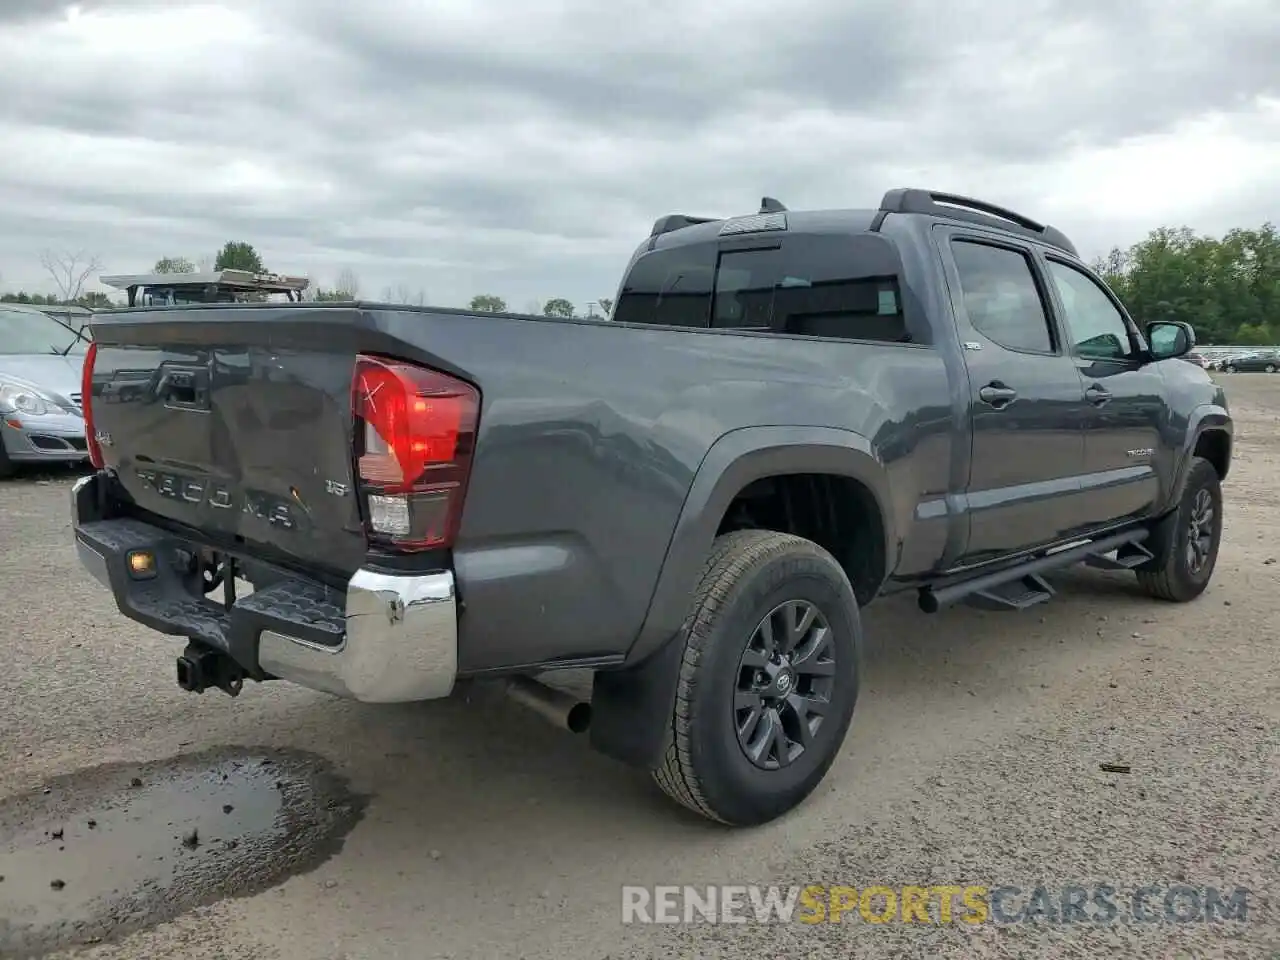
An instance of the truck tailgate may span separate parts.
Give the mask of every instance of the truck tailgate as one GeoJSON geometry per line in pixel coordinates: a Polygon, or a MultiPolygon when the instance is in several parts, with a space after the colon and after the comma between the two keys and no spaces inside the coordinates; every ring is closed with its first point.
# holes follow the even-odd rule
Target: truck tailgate
{"type": "Polygon", "coordinates": [[[111,318],[93,328],[97,347],[93,373],[93,421],[106,467],[114,472],[119,491],[141,511],[202,532],[209,540],[256,555],[347,573],[358,567],[367,548],[357,500],[353,493],[351,385],[357,350],[358,310],[235,307],[142,312],[111,318]]]}

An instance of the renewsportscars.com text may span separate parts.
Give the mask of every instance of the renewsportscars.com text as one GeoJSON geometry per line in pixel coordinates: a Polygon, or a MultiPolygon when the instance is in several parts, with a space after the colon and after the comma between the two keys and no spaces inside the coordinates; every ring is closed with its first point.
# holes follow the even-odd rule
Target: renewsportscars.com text
{"type": "Polygon", "coordinates": [[[818,885],[769,886],[739,885],[624,887],[622,891],[622,923],[790,923],[815,924],[848,922],[949,924],[1036,923],[1064,924],[1246,922],[1251,891],[1243,887],[1223,888],[1183,884],[1128,887],[1098,883],[1032,886],[963,884],[919,886],[870,886],[818,885]]]}

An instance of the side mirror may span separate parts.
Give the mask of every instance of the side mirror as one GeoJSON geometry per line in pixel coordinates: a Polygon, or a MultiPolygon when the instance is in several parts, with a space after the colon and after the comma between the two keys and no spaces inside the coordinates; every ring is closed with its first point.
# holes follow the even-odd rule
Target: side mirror
{"type": "Polygon", "coordinates": [[[1197,345],[1194,330],[1189,323],[1174,321],[1156,321],[1148,324],[1146,330],[1152,359],[1157,360],[1171,359],[1181,357],[1190,352],[1197,345]]]}

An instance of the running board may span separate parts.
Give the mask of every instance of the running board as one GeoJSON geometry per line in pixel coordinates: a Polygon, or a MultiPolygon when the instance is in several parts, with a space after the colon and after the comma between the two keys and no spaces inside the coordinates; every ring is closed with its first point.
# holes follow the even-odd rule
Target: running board
{"type": "Polygon", "coordinates": [[[1005,610],[1026,608],[1052,598],[1053,590],[1038,574],[1092,560],[1107,569],[1131,569],[1151,558],[1151,554],[1138,545],[1150,535],[1148,529],[1138,529],[1062,548],[1019,564],[940,587],[927,586],[920,588],[918,602],[921,610],[927,613],[936,613],[944,607],[965,599],[985,607],[1005,610]],[[1106,556],[1116,551],[1116,559],[1106,556]]]}
{"type": "Polygon", "coordinates": [[[1154,555],[1140,542],[1132,542],[1118,549],[1115,556],[1105,555],[1091,555],[1084,560],[1085,565],[1097,569],[1117,571],[1125,571],[1132,570],[1154,559],[1154,555]]]}
{"type": "Polygon", "coordinates": [[[1029,574],[1019,579],[999,584],[973,593],[963,598],[963,602],[977,608],[991,610],[1021,610],[1049,600],[1054,594],[1054,590],[1043,578],[1036,574],[1029,574]]]}

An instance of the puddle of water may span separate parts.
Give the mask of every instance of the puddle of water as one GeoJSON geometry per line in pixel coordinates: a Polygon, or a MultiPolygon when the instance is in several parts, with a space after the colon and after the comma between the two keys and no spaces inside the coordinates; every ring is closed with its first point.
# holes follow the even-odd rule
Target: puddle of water
{"type": "Polygon", "coordinates": [[[0,803],[0,956],[28,955],[70,944],[104,940],[165,921],[189,909],[227,897],[257,893],[291,875],[316,867],[336,850],[363,810],[363,799],[350,794],[319,757],[262,750],[237,756],[224,751],[140,766],[90,769],[50,783],[46,789],[0,803]]]}

